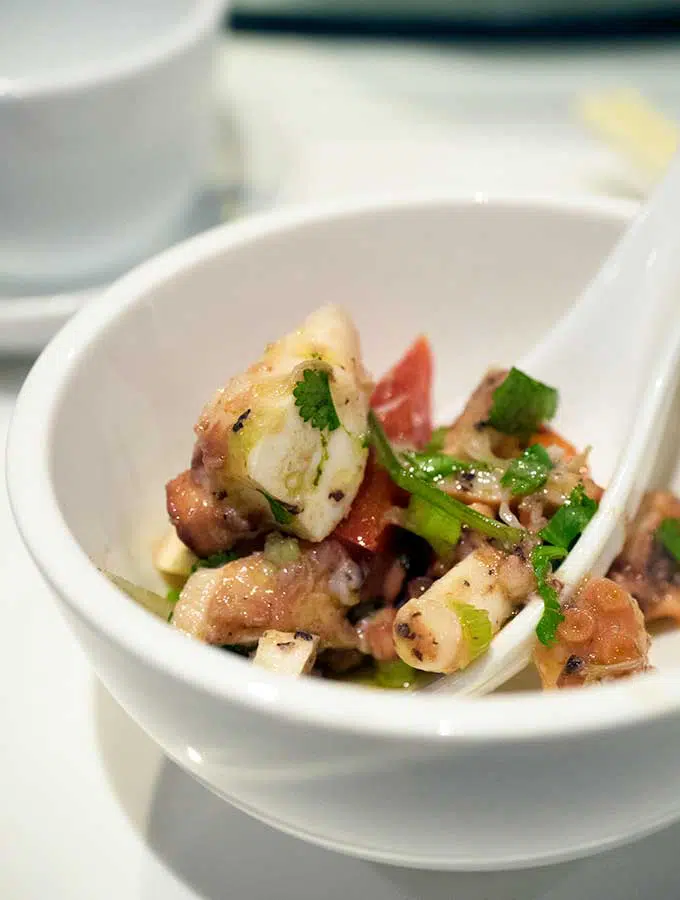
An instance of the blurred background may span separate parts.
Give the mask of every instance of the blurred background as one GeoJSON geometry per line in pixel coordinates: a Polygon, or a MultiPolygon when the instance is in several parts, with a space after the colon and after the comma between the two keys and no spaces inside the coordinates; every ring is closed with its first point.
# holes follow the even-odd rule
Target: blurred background
{"type": "Polygon", "coordinates": [[[680,114],[680,3],[663,0],[235,0],[233,6],[219,0],[123,0],[115,6],[98,0],[33,0],[6,0],[4,26],[0,34],[0,167],[8,174],[0,188],[0,354],[34,354],[71,315],[121,272],[165,247],[226,220],[281,205],[407,193],[586,194],[638,203],[658,178],[677,145],[680,114]],[[211,15],[214,68],[197,68],[187,41],[173,69],[139,73],[139,85],[115,80],[116,98],[82,80],[77,118],[74,103],[61,106],[49,79],[117,60],[128,53],[153,55],[168,35],[185,34],[205,15],[211,15]],[[24,87],[36,71],[40,90],[24,87]]]}
{"type": "Polygon", "coordinates": [[[469,0],[289,0],[239,0],[228,17],[234,39],[230,78],[236,104],[249,93],[252,109],[260,85],[262,104],[289,155],[280,173],[277,201],[372,191],[458,190],[596,193],[639,200],[658,177],[677,142],[675,116],[678,109],[678,38],[680,34],[680,4],[653,0],[532,0],[473,2],[469,0]]]}
{"type": "Polygon", "coordinates": [[[641,30],[663,32],[676,26],[678,21],[678,6],[671,0],[602,0],[594,3],[589,0],[520,0],[512,3],[501,0],[486,0],[482,3],[471,0],[388,0],[294,0],[241,0],[233,7],[232,20],[237,27],[247,25],[299,29],[344,28],[354,30],[371,30],[376,33],[401,32],[405,34],[441,35],[443,31],[455,36],[465,35],[514,34],[582,34],[601,32],[635,33],[641,30]]]}

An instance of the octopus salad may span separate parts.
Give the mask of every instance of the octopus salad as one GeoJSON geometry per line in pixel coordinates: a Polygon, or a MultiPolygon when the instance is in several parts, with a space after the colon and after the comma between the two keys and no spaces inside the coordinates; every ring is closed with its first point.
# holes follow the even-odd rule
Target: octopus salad
{"type": "Polygon", "coordinates": [[[432,356],[427,339],[419,336],[398,363],[375,383],[363,366],[357,330],[342,309],[324,306],[294,331],[269,346],[248,370],[230,379],[208,402],[195,425],[195,446],[188,467],[165,485],[170,531],[155,550],[154,562],[170,587],[166,597],[110,575],[125,592],[192,638],[250,658],[254,664],[282,673],[352,679],[388,688],[416,687],[438,674],[461,671],[487,651],[495,634],[530,600],[540,596],[544,609],[537,627],[533,660],[545,688],[577,686],[630,675],[648,669],[648,623],[661,619],[680,620],[680,500],[663,491],[646,495],[620,555],[605,578],[587,578],[575,593],[561,598],[560,566],[595,515],[604,490],[591,476],[587,448],[578,449],[549,426],[558,406],[558,390],[517,369],[487,371],[456,420],[433,429],[431,404],[432,356]]]}

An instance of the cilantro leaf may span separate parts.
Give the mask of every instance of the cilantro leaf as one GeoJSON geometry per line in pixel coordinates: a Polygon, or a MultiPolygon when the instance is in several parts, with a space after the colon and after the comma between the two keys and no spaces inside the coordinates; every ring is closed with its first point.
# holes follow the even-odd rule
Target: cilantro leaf
{"type": "Polygon", "coordinates": [[[296,383],[293,393],[301,418],[306,422],[310,422],[312,426],[320,430],[326,429],[333,431],[340,427],[340,421],[335,408],[330,388],[329,374],[325,369],[304,369],[302,379],[296,383]]]}
{"type": "Polygon", "coordinates": [[[517,458],[512,460],[502,477],[500,482],[503,487],[508,487],[513,495],[524,495],[532,493],[540,488],[546,482],[549,472],[553,467],[550,457],[545,448],[538,444],[534,444],[528,448],[517,458]]]}
{"type": "Polygon", "coordinates": [[[505,379],[494,392],[491,410],[487,422],[499,431],[525,439],[538,429],[543,422],[552,419],[557,409],[558,397],[557,390],[529,376],[513,366],[505,379]]]}
{"type": "Polygon", "coordinates": [[[586,495],[583,484],[579,483],[572,491],[565,503],[555,513],[544,528],[539,532],[539,536],[547,543],[569,550],[584,530],[596,512],[598,507],[597,502],[586,495]]]}
{"type": "Polygon", "coordinates": [[[408,451],[402,454],[403,458],[411,472],[429,482],[437,482],[454,473],[467,472],[474,472],[480,470],[488,470],[489,466],[483,462],[460,460],[441,452],[423,451],[419,452],[413,451],[408,451]]]}
{"type": "Polygon", "coordinates": [[[568,551],[562,547],[554,547],[542,545],[537,547],[532,551],[531,560],[537,584],[537,590],[544,603],[544,612],[536,627],[536,635],[541,643],[548,646],[555,642],[558,625],[565,619],[561,611],[558,592],[549,580],[552,575],[552,560],[562,559],[566,556],[568,551]]]}
{"type": "Polygon", "coordinates": [[[544,602],[544,611],[536,629],[537,638],[547,647],[555,641],[557,628],[564,617],[561,611],[557,590],[549,581],[552,574],[552,561],[566,557],[570,549],[586,527],[598,508],[597,502],[587,496],[583,484],[579,483],[573,490],[564,505],[558,509],[546,526],[538,534],[548,544],[534,548],[532,555],[532,565],[536,579],[538,592],[544,602]]]}
{"type": "Polygon", "coordinates": [[[278,524],[287,525],[293,521],[293,517],[300,512],[299,508],[295,506],[276,499],[263,490],[260,491],[268,502],[273,516],[275,520],[278,524]]]}
{"type": "Polygon", "coordinates": [[[680,563],[680,519],[674,518],[666,518],[661,523],[655,532],[655,536],[670,555],[674,558],[676,562],[680,563]]]}

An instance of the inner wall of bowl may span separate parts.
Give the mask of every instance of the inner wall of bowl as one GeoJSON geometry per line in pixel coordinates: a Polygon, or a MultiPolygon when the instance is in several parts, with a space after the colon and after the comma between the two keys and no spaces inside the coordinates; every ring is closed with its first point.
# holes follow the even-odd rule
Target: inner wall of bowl
{"type": "Polygon", "coordinates": [[[420,332],[429,335],[436,359],[435,397],[438,408],[462,402],[489,365],[510,364],[524,353],[573,301],[615,239],[619,226],[605,217],[486,205],[445,206],[372,212],[283,230],[196,260],[191,267],[158,284],[127,309],[84,351],[56,412],[53,468],[58,500],[70,529],[95,563],[152,586],[151,545],[166,529],[164,483],[189,465],[193,440],[192,428],[203,405],[226,380],[256,359],[266,344],[297,325],[313,309],[328,302],[344,306],[354,318],[361,334],[366,364],[376,376],[385,371],[420,332]]]}
{"type": "Polygon", "coordinates": [[[0,80],[49,75],[53,76],[74,75],[82,68],[105,65],[120,57],[132,55],[164,36],[185,19],[197,0],[86,0],[3,0],[0,33],[0,80]]]}

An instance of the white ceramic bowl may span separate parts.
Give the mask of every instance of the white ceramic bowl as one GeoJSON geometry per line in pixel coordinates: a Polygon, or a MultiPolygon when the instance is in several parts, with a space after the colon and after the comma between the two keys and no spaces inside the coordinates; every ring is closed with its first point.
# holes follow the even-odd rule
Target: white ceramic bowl
{"type": "Polygon", "coordinates": [[[212,121],[212,67],[215,36],[227,0],[117,0],[109,3],[86,0],[4,0],[0,36],[0,277],[10,288],[43,289],[95,279],[99,281],[162,248],[206,177],[212,121]]]}
{"type": "Polygon", "coordinates": [[[165,526],[163,483],[190,459],[193,423],[206,396],[260,353],[262,347],[322,302],[342,302],[357,319],[370,368],[379,373],[395,359],[417,332],[431,336],[437,360],[437,400],[463,396],[489,362],[510,362],[526,350],[572,301],[619,233],[629,209],[597,200],[579,203],[489,202],[478,200],[427,201],[255,218],[205,234],[138,268],[75,318],[42,355],[21,391],[8,445],[8,478],[12,507],[25,541],[98,674],[114,696],[179,765],[238,807],[281,829],[327,847],[379,861],[439,869],[488,869],[533,865],[581,855],[631,839],[680,817],[680,682],[674,669],[603,688],[557,694],[507,693],[479,700],[381,692],[311,679],[291,680],[258,670],[244,660],[187,639],[130,602],[99,575],[95,563],[151,584],[150,542],[165,526]]]}

